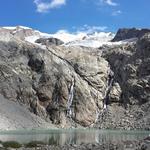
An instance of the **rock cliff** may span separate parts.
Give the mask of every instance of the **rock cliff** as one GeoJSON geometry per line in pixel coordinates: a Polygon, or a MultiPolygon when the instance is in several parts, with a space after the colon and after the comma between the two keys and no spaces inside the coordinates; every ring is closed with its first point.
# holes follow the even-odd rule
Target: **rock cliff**
{"type": "MultiPolygon", "coordinates": [[[[146,129],[150,129],[150,106],[150,70],[149,66],[150,54],[150,34],[145,34],[136,42],[110,46],[104,46],[99,49],[80,46],[65,46],[61,45],[54,40],[52,45],[42,40],[42,45],[29,43],[25,38],[36,34],[39,34],[29,29],[17,30],[13,36],[12,30],[6,29],[0,29],[0,93],[4,99],[0,98],[0,102],[5,99],[9,102],[13,102],[13,105],[19,105],[30,115],[37,119],[37,123],[38,127],[45,127],[41,122],[40,124],[37,118],[43,120],[47,127],[51,127],[53,124],[58,127],[66,128],[71,127],[88,127],[109,128],[113,128],[136,129],[134,128],[146,129]],[[8,38],[3,38],[5,34],[8,38]]],[[[0,112],[0,116],[3,116],[7,110],[0,112]]],[[[16,107],[16,113],[19,113],[20,108],[16,107]]],[[[27,124],[23,128],[30,128],[27,124]]],[[[22,124],[18,127],[22,128],[22,124]]],[[[11,117],[11,112],[9,114],[11,117]]]]}

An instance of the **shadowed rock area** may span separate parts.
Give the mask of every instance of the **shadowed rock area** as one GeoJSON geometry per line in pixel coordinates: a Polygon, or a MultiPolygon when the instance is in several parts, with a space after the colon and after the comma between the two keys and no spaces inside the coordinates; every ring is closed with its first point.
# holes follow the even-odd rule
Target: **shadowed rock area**
{"type": "Polygon", "coordinates": [[[39,43],[43,45],[58,45],[56,46],[64,44],[64,42],[56,38],[42,38],[38,39],[34,42],[39,43]]]}
{"type": "Polygon", "coordinates": [[[133,38],[141,38],[144,34],[149,33],[150,33],[150,29],[140,29],[132,28],[130,29],[126,28],[122,28],[124,29],[119,29],[116,35],[112,41],[114,42],[118,41],[125,40],[133,38]]]}

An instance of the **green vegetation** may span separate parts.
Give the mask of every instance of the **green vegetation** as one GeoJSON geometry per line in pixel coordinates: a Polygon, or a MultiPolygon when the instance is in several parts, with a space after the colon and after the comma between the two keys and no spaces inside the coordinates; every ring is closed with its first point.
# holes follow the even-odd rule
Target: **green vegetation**
{"type": "Polygon", "coordinates": [[[28,148],[36,147],[40,147],[41,145],[45,145],[45,143],[41,141],[32,141],[28,143],[24,146],[28,148]]]}
{"type": "Polygon", "coordinates": [[[2,145],[6,148],[19,148],[23,146],[19,143],[15,141],[6,141],[8,142],[3,142],[2,145]]]}

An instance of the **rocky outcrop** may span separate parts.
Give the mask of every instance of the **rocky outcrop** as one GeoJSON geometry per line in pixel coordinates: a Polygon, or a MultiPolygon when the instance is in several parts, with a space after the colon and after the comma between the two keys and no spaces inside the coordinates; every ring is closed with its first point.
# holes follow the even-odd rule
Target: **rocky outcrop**
{"type": "Polygon", "coordinates": [[[120,86],[119,83],[115,82],[117,83],[114,83],[110,91],[109,96],[109,103],[116,102],[118,102],[118,104],[121,98],[122,91],[120,86]]]}
{"type": "Polygon", "coordinates": [[[125,40],[133,38],[141,38],[144,34],[149,33],[150,33],[150,29],[139,29],[133,28],[127,29],[129,28],[122,28],[124,29],[119,29],[117,33],[112,41],[114,42],[118,41],[125,40]]]}
{"type": "Polygon", "coordinates": [[[145,89],[149,88],[149,73],[150,75],[148,64],[149,64],[150,48],[150,34],[146,34],[138,40],[136,44],[130,44],[132,45],[127,44],[126,46],[122,46],[111,49],[104,54],[106,58],[109,62],[111,65],[112,70],[113,70],[116,77],[116,80],[119,84],[121,88],[125,93],[125,97],[123,93],[123,96],[124,102],[132,104],[132,103],[141,104],[142,104],[148,101],[150,99],[148,98],[149,92],[145,89]],[[131,99],[132,96],[132,101],[131,99]]]}
{"type": "Polygon", "coordinates": [[[1,27],[0,30],[0,41],[9,41],[14,39],[21,40],[25,40],[26,37],[33,36],[40,36],[40,33],[38,31],[34,30],[33,30],[30,28],[26,28],[19,26],[18,26],[14,28],[5,28],[1,27]]]}
{"type": "Polygon", "coordinates": [[[48,120],[57,125],[61,127],[66,127],[78,125],[89,126],[95,122],[97,114],[97,110],[101,110],[103,106],[103,94],[107,86],[107,82],[110,68],[108,62],[100,56],[97,56],[97,53],[88,48],[74,47],[53,47],[51,46],[46,49],[41,49],[40,47],[24,42],[15,40],[10,42],[0,42],[1,72],[0,88],[0,92],[4,97],[10,101],[14,101],[27,106],[31,112],[37,115],[45,120],[48,120]]]}
{"type": "Polygon", "coordinates": [[[108,110],[103,119],[104,119],[99,126],[101,128],[121,128],[128,129],[126,128],[133,129],[137,128],[144,129],[149,129],[150,123],[149,125],[150,114],[149,116],[150,108],[149,110],[150,101],[150,97],[149,99],[150,93],[150,74],[148,64],[149,64],[150,48],[150,34],[146,34],[138,40],[137,43],[133,44],[129,44],[122,46],[120,46],[113,48],[104,51],[103,55],[108,61],[115,75],[114,83],[114,87],[112,87],[110,94],[110,104],[108,110]],[[118,104],[115,103],[118,101],[118,104]]]}
{"type": "Polygon", "coordinates": [[[44,45],[49,45],[47,46],[51,45],[55,45],[58,46],[64,44],[64,42],[56,38],[42,38],[38,39],[34,42],[44,45]]]}

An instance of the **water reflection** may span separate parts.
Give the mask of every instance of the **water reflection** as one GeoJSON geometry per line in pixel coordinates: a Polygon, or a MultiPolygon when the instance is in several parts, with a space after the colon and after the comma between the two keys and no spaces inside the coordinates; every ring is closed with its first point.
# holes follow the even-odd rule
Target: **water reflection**
{"type": "Polygon", "coordinates": [[[0,135],[0,140],[3,141],[17,141],[23,144],[26,143],[33,141],[42,141],[47,144],[54,145],[77,144],[86,143],[99,143],[112,142],[116,142],[130,140],[138,140],[142,139],[146,137],[150,134],[150,132],[144,131],[127,131],[101,130],[41,130],[35,131],[31,130],[33,131],[27,131],[5,132],[1,132],[0,135]]]}

